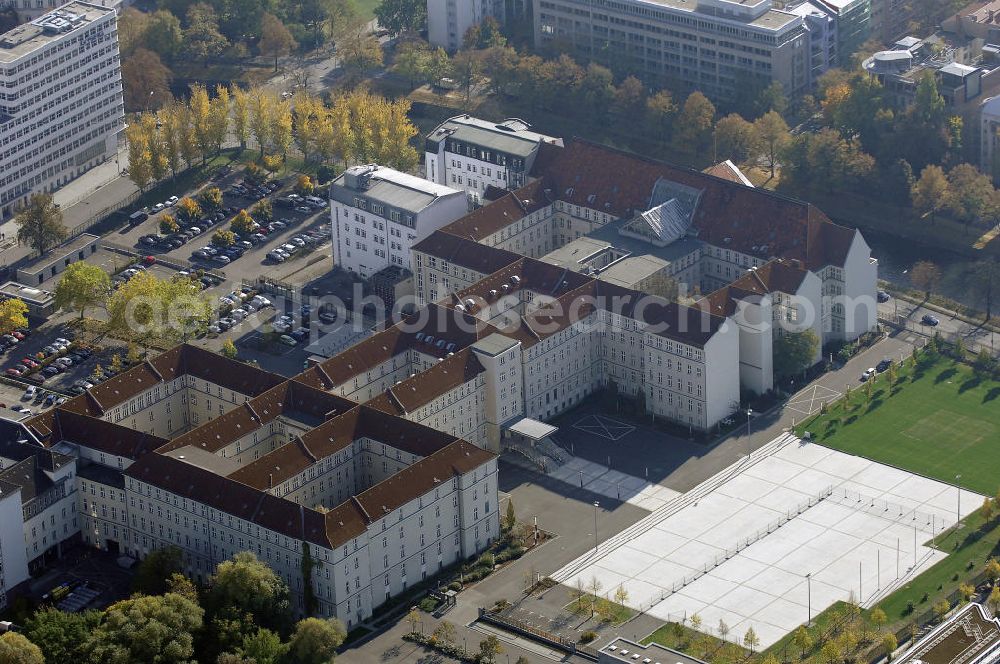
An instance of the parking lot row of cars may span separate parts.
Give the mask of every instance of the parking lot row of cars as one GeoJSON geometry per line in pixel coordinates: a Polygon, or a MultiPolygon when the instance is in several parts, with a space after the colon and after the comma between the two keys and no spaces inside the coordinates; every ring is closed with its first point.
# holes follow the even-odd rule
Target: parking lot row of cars
{"type": "Polygon", "coordinates": [[[219,298],[220,306],[220,319],[208,328],[209,333],[217,335],[238,325],[254,313],[274,306],[271,301],[248,286],[245,286],[219,298]]]}
{"type": "Polygon", "coordinates": [[[322,224],[317,227],[301,234],[288,239],[285,243],[273,249],[267,253],[266,258],[270,261],[276,263],[284,262],[300,251],[310,246],[317,246],[327,241],[330,235],[330,224],[322,224]]]}

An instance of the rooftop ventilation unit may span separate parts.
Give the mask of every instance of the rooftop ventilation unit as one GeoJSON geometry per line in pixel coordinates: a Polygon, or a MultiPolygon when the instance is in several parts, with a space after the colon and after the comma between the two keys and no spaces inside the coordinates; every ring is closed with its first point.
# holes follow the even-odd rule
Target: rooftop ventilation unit
{"type": "Polygon", "coordinates": [[[441,339],[436,342],[435,346],[439,349],[443,349],[446,345],[446,341],[442,339],[441,339]]]}
{"type": "Polygon", "coordinates": [[[430,335],[427,335],[424,340],[427,344],[432,344],[434,341],[434,336],[430,335]]]}
{"type": "Polygon", "coordinates": [[[465,304],[467,308],[471,310],[475,308],[476,302],[472,299],[470,298],[465,300],[465,304]]]}
{"type": "Polygon", "coordinates": [[[415,336],[415,337],[417,341],[421,341],[424,337],[425,336],[423,332],[418,332],[415,336]]]}
{"type": "Polygon", "coordinates": [[[521,282],[521,278],[517,275],[515,275],[511,277],[511,281],[515,286],[519,284],[521,282]]]}
{"type": "Polygon", "coordinates": [[[449,343],[447,346],[447,350],[450,352],[454,351],[456,347],[456,344],[454,343],[449,343]]]}
{"type": "Polygon", "coordinates": [[[495,289],[491,289],[488,294],[490,298],[491,299],[495,299],[498,295],[498,291],[495,289]]]}

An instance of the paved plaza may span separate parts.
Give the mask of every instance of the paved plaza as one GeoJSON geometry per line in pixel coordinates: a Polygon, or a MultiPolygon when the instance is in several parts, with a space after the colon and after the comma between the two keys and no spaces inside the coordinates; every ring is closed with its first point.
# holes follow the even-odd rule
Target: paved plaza
{"type": "Polygon", "coordinates": [[[551,477],[566,483],[621,502],[625,502],[653,512],[661,508],[680,494],[675,490],[652,483],[640,478],[579,457],[575,457],[570,461],[547,474],[551,477]]]}
{"type": "MultiPolygon", "coordinates": [[[[859,598],[866,607],[946,555],[929,546],[934,535],[953,525],[959,509],[963,517],[982,504],[982,496],[946,484],[800,440],[787,433],[687,493],[661,497],[662,503],[647,517],[552,575],[560,583],[588,585],[595,575],[609,596],[621,584],[629,593],[628,605],[668,621],[698,613],[706,627],[714,629],[722,619],[730,628],[729,638],[739,641],[752,625],[765,648],[807,620],[810,600],[813,617],[837,600],[859,598]]],[[[589,480],[598,489],[608,473],[589,480]]]]}

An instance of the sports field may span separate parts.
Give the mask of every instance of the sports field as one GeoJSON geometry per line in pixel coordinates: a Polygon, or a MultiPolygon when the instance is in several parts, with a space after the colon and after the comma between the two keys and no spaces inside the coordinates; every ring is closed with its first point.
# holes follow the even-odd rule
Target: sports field
{"type": "Polygon", "coordinates": [[[851,407],[846,409],[841,402],[827,407],[828,413],[818,415],[798,427],[797,434],[809,431],[815,441],[829,447],[951,483],[960,475],[959,485],[984,495],[995,495],[1000,484],[1000,382],[976,378],[971,368],[940,357],[934,361],[901,368],[891,396],[887,374],[879,375],[872,388],[870,398],[864,386],[853,387],[850,397],[851,407]]]}

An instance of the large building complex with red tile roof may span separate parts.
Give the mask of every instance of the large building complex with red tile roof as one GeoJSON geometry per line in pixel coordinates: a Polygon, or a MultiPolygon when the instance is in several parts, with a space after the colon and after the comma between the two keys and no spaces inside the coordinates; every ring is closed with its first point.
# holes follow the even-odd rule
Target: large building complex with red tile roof
{"type": "Polygon", "coordinates": [[[70,540],[140,558],[161,547],[179,547],[186,573],[203,583],[220,562],[241,551],[250,551],[272,567],[289,585],[299,613],[305,613],[302,556],[313,558],[312,582],[319,616],[337,616],[350,627],[371,616],[373,608],[417,582],[485,549],[499,534],[496,455],[464,439],[405,416],[427,404],[424,394],[467,390],[484,369],[467,348],[479,335],[457,331],[448,343],[465,347],[458,354],[432,343],[427,349],[395,327],[348,353],[288,379],[186,344],[144,361],[59,406],[18,423],[6,422],[10,450],[0,449],[0,458],[13,464],[0,474],[0,514],[8,516],[0,536],[24,526],[26,548],[3,542],[4,595],[28,579],[29,570],[70,540]],[[364,389],[336,389],[383,362],[412,352],[430,389],[415,393],[404,382],[373,400],[364,389]],[[22,506],[25,518],[12,518],[22,506]]]}
{"type": "Polygon", "coordinates": [[[524,416],[548,419],[595,391],[613,384],[618,391],[643,399],[647,410],[695,429],[708,429],[729,415],[740,401],[740,390],[762,393],[774,388],[773,346],[784,333],[812,330],[818,340],[814,361],[826,344],[852,340],[875,327],[877,264],[859,231],[835,224],[813,205],[753,187],[732,163],[724,162],[699,173],[576,138],[565,143],[540,142],[528,182],[520,187],[491,187],[483,194],[486,204],[413,245],[414,293],[418,305],[432,303],[472,315],[520,343],[525,363],[524,416]],[[625,314],[611,312],[610,300],[627,301],[625,314]],[[572,318],[567,312],[573,302],[584,303],[572,318]],[[539,356],[538,345],[553,356],[539,356]]]}

